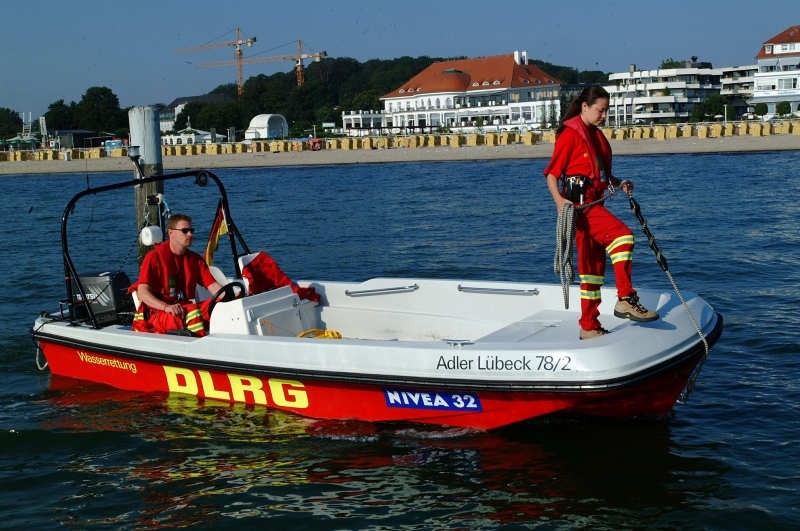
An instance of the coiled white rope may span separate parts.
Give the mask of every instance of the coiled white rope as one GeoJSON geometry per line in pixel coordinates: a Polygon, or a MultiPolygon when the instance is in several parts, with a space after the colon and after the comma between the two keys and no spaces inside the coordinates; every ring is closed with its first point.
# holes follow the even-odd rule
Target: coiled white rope
{"type": "Polygon", "coordinates": [[[564,205],[559,212],[556,228],[556,249],[554,257],[554,273],[560,276],[565,305],[565,309],[569,309],[569,284],[575,280],[575,273],[572,260],[574,247],[575,227],[575,220],[581,211],[613,197],[628,180],[621,182],[619,187],[610,187],[608,195],[593,202],[575,207],[570,203],[564,205]]]}
{"type": "Polygon", "coordinates": [[[561,209],[558,216],[556,228],[556,249],[554,259],[554,273],[560,276],[561,283],[564,299],[565,309],[569,309],[569,284],[573,282],[575,277],[574,267],[572,261],[573,255],[575,230],[574,225],[577,214],[572,204],[565,204],[561,209]]]}

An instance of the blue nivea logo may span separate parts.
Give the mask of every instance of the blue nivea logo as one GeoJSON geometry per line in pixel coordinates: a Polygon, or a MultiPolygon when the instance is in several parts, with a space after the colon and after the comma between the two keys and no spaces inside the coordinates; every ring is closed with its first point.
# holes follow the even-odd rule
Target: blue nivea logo
{"type": "Polygon", "coordinates": [[[457,411],[483,411],[479,397],[476,393],[468,392],[436,391],[430,391],[399,389],[383,389],[387,407],[457,411]]]}

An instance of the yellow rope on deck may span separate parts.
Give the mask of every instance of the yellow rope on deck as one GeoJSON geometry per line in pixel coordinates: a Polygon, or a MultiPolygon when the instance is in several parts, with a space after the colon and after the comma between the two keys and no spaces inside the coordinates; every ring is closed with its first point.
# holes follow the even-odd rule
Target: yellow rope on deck
{"type": "Polygon", "coordinates": [[[336,331],[332,330],[325,330],[315,328],[303,332],[296,337],[302,338],[305,337],[323,339],[341,339],[342,337],[340,333],[336,331]]]}

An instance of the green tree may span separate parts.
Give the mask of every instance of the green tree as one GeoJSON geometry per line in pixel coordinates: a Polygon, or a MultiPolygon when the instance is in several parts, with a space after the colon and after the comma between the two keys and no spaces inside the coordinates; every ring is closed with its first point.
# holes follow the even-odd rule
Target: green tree
{"type": "Polygon", "coordinates": [[[691,116],[693,122],[704,121],[710,119],[714,119],[718,116],[722,117],[725,116],[726,106],[729,107],[728,112],[730,112],[731,105],[725,97],[718,94],[715,94],[710,96],[705,100],[692,108],[691,116]]]}
{"type": "Polygon", "coordinates": [[[761,102],[756,104],[754,110],[755,114],[759,116],[763,116],[768,113],[768,108],[766,104],[766,103],[761,102]]]}
{"type": "Polygon", "coordinates": [[[658,69],[670,69],[685,68],[686,61],[676,60],[672,58],[663,59],[658,69]]]}
{"type": "Polygon", "coordinates": [[[75,129],[74,118],[74,113],[76,104],[74,101],[67,105],[62,98],[48,106],[48,111],[44,114],[46,121],[47,127],[49,131],[75,129]]]}
{"type": "MultiPolygon", "coordinates": [[[[175,123],[173,127],[174,130],[179,131],[187,128],[187,121],[193,117],[197,118],[201,112],[208,104],[197,102],[188,102],[181,110],[175,118],[175,123]]],[[[195,120],[195,126],[200,127],[195,120]]]]}
{"type": "Polygon", "coordinates": [[[309,132],[313,130],[312,123],[306,120],[300,120],[291,124],[289,130],[289,137],[294,138],[307,137],[309,132]]]}
{"type": "Polygon", "coordinates": [[[334,106],[336,101],[336,91],[331,85],[320,81],[313,81],[305,83],[302,87],[295,87],[289,94],[285,109],[288,123],[304,121],[310,124],[316,123],[316,110],[318,105],[323,105],[334,106]]]}
{"type": "Polygon", "coordinates": [[[791,113],[791,106],[790,102],[786,101],[782,101],[776,105],[776,112],[781,116],[785,116],[791,113]]]}
{"type": "Polygon", "coordinates": [[[333,122],[339,124],[341,127],[342,123],[341,112],[329,106],[325,106],[318,108],[315,112],[315,118],[316,116],[315,124],[321,124],[325,122],[333,122]]]}
{"type": "Polygon", "coordinates": [[[193,126],[203,130],[209,131],[212,127],[222,134],[230,127],[234,127],[238,130],[244,129],[246,124],[244,123],[246,119],[241,111],[241,107],[235,103],[226,102],[207,105],[201,110],[193,126]]]}
{"type": "Polygon", "coordinates": [[[0,139],[11,138],[22,132],[23,121],[17,112],[12,110],[12,109],[0,107],[0,139]]]}
{"type": "Polygon", "coordinates": [[[710,117],[723,116],[725,111],[724,109],[726,105],[730,105],[729,101],[725,97],[718,94],[715,94],[708,97],[702,104],[704,106],[706,115],[710,117]]]}
{"type": "Polygon", "coordinates": [[[106,132],[127,126],[127,117],[120,108],[118,98],[108,87],[90,87],[75,106],[74,113],[74,124],[81,128],[98,132],[106,132]]]}
{"type": "Polygon", "coordinates": [[[566,83],[601,84],[607,84],[610,73],[603,72],[599,70],[587,70],[581,71],[576,68],[572,67],[557,65],[536,59],[532,59],[527,62],[536,66],[552,76],[566,83]]]}
{"type": "Polygon", "coordinates": [[[385,93],[377,89],[370,89],[356,94],[353,100],[353,105],[356,110],[380,110],[383,106],[380,101],[380,97],[385,93]]]}
{"type": "Polygon", "coordinates": [[[238,83],[230,83],[226,84],[220,85],[207,94],[228,94],[231,98],[236,99],[238,98],[238,83]]]}

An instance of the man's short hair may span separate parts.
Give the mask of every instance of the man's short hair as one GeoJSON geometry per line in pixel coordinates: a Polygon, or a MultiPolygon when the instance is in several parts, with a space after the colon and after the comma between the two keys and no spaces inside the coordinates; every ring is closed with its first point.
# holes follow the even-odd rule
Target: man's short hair
{"type": "Polygon", "coordinates": [[[184,214],[178,213],[179,214],[174,214],[169,218],[167,227],[174,230],[180,221],[185,221],[191,224],[192,218],[189,216],[184,214]]]}

